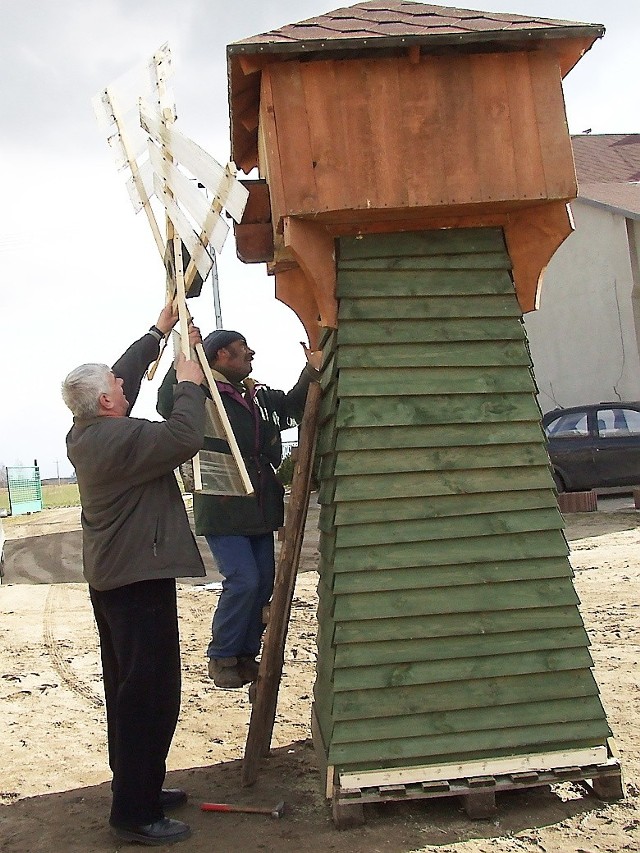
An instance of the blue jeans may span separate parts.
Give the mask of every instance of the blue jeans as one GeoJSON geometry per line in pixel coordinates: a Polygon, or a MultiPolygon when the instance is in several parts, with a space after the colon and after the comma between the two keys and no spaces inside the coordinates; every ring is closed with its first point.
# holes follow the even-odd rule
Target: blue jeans
{"type": "Polygon", "coordinates": [[[226,535],[209,535],[205,537],[223,577],[222,591],[212,622],[212,638],[206,654],[211,658],[240,657],[255,657],[260,651],[261,638],[265,627],[262,618],[262,609],[270,599],[273,589],[275,571],[274,538],[272,533],[254,536],[226,535]]]}

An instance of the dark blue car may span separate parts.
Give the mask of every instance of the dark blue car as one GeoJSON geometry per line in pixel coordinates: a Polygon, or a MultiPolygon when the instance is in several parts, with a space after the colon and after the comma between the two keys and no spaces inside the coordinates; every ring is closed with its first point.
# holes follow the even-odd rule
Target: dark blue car
{"type": "Polygon", "coordinates": [[[548,442],[548,450],[558,491],[575,491],[614,487],[635,486],[640,484],[640,402],[604,402],[602,403],[554,410],[545,414],[542,423],[548,442]]]}

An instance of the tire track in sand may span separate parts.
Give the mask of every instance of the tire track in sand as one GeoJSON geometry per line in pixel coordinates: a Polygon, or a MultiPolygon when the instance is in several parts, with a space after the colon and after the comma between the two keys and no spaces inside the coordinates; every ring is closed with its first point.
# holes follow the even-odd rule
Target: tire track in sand
{"type": "Polygon", "coordinates": [[[46,599],[43,620],[43,642],[54,669],[62,680],[71,691],[89,701],[91,705],[102,708],[104,704],[103,699],[85,682],[75,673],[64,658],[61,643],[55,637],[55,613],[58,606],[67,601],[68,594],[63,585],[51,585],[46,599]]]}

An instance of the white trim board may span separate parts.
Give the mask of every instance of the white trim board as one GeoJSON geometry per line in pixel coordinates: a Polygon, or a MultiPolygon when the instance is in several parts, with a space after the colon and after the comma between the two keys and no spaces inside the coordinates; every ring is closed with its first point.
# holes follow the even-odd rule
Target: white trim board
{"type": "Polygon", "coordinates": [[[410,767],[363,771],[339,774],[339,783],[341,788],[366,788],[382,785],[415,783],[466,778],[480,776],[504,775],[526,771],[550,771],[571,766],[605,765],[607,758],[607,746],[602,746],[589,749],[510,756],[502,758],[493,758],[465,763],[454,763],[431,766],[410,767]]]}

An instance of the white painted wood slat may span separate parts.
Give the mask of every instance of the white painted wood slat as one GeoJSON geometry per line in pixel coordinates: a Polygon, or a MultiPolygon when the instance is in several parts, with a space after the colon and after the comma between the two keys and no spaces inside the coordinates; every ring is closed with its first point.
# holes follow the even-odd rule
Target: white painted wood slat
{"type": "Polygon", "coordinates": [[[157,114],[153,114],[142,104],[140,112],[142,126],[159,145],[167,148],[175,159],[208,189],[228,211],[235,221],[240,222],[248,196],[248,191],[235,177],[228,168],[223,167],[196,143],[184,136],[173,127],[165,125],[157,114]]]}
{"type": "MultiPolygon", "coordinates": [[[[168,216],[197,266],[198,271],[204,280],[208,275],[212,265],[212,260],[206,248],[202,252],[202,245],[198,236],[175,200],[162,182],[162,178],[154,173],[154,185],[156,195],[164,206],[168,216]]],[[[227,230],[228,226],[223,223],[227,230]]]]}

